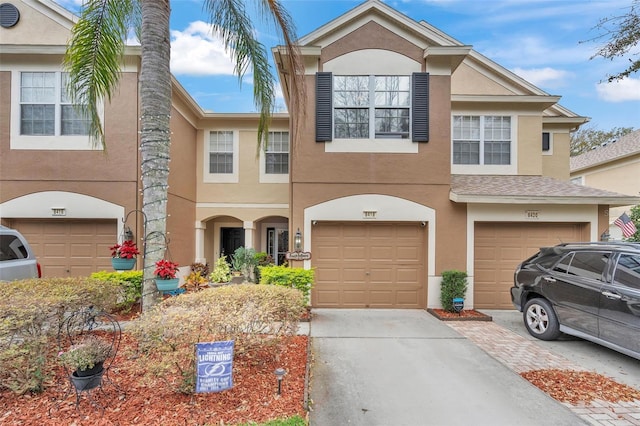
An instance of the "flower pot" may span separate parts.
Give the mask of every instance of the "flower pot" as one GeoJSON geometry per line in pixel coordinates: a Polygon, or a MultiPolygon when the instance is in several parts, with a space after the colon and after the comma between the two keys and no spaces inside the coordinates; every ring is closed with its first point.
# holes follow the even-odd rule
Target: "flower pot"
{"type": "Polygon", "coordinates": [[[112,258],[111,260],[113,268],[116,270],[132,270],[136,263],[136,259],[134,258],[129,259],[127,258],[112,258]]]}
{"type": "Polygon", "coordinates": [[[101,369],[98,373],[93,375],[87,376],[78,376],[76,371],[73,372],[70,377],[72,383],[78,392],[87,391],[95,388],[101,385],[102,377],[104,373],[104,369],[101,369]]]}
{"type": "Polygon", "coordinates": [[[103,361],[96,363],[92,368],[88,368],[84,370],[77,369],[75,372],[76,376],[81,377],[85,377],[95,375],[99,373],[103,370],[103,361]]]}
{"type": "Polygon", "coordinates": [[[179,278],[175,278],[167,279],[156,278],[156,286],[159,291],[163,291],[174,290],[178,288],[179,282],[179,278]]]}

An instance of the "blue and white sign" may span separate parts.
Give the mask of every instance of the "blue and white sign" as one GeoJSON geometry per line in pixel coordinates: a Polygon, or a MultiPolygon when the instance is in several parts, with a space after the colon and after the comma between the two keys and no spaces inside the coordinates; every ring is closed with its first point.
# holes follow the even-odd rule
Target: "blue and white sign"
{"type": "Polygon", "coordinates": [[[233,387],[232,373],[233,363],[234,340],[229,341],[224,341],[196,344],[196,393],[219,392],[233,387]]]}

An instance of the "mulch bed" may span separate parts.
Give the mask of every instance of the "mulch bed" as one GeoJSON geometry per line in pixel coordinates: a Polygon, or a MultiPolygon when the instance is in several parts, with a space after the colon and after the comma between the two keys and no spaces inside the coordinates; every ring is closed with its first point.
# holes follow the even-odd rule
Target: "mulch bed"
{"type": "Polygon", "coordinates": [[[264,422],[271,419],[292,417],[296,414],[306,419],[305,398],[308,345],[308,336],[295,336],[282,345],[279,358],[272,353],[254,354],[252,358],[238,356],[234,358],[233,388],[219,393],[188,395],[178,393],[167,383],[159,379],[149,381],[136,373],[136,361],[130,358],[128,349],[135,347],[136,340],[125,332],[122,336],[121,347],[108,375],[113,384],[106,380],[102,387],[80,394],[80,405],[76,407],[75,393],[61,368],[42,394],[16,395],[8,391],[0,391],[0,424],[5,425],[160,425],[225,425],[243,422],[264,422]],[[280,367],[287,371],[282,383],[281,395],[277,395],[277,381],[273,372],[280,367]]]}
{"type": "Polygon", "coordinates": [[[440,320],[445,321],[492,321],[492,317],[490,316],[472,309],[468,310],[463,310],[459,313],[453,313],[446,311],[442,309],[432,309],[430,308],[426,310],[440,320]]]}

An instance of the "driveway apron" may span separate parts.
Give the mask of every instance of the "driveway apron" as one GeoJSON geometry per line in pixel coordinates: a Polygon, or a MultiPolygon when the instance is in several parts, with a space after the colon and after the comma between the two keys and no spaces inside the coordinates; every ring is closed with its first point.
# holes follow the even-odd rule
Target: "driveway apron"
{"type": "Polygon", "coordinates": [[[386,310],[314,309],[310,330],[313,360],[310,387],[310,426],[357,425],[369,426],[464,425],[579,425],[585,423],[568,409],[492,358],[474,344],[423,310],[386,310]]]}

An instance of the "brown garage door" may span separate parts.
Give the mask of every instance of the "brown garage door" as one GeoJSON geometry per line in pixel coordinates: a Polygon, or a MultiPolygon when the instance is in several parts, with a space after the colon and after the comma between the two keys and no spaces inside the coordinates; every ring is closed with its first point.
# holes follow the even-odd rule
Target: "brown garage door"
{"type": "Polygon", "coordinates": [[[515,269],[519,263],[537,252],[540,247],[554,245],[564,242],[588,241],[589,231],[589,224],[561,223],[475,223],[474,265],[474,307],[488,309],[514,309],[510,296],[510,288],[513,284],[513,277],[515,269]]]}
{"type": "Polygon", "coordinates": [[[111,257],[109,248],[117,242],[117,220],[12,220],[12,226],[20,231],[25,237],[33,249],[42,268],[43,277],[64,277],[87,276],[94,272],[102,270],[112,270],[110,261],[111,257]]]}
{"type": "Polygon", "coordinates": [[[315,270],[315,283],[312,293],[312,306],[317,307],[372,308],[426,308],[426,228],[414,223],[334,223],[320,222],[312,227],[312,265],[315,270]]]}

